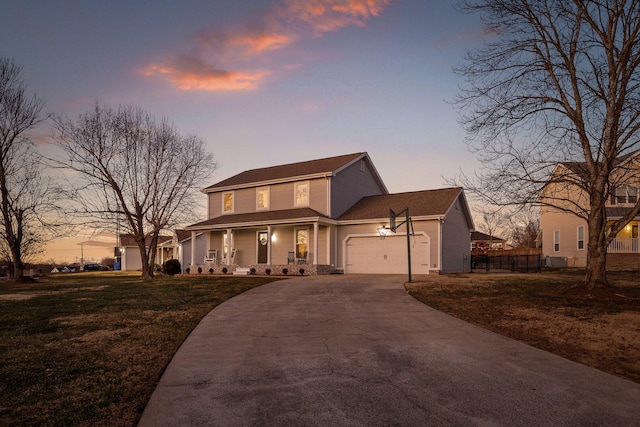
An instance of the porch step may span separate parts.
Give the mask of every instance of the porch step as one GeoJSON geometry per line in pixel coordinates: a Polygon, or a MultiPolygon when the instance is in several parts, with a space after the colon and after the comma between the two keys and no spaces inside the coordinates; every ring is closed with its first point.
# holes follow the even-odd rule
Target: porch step
{"type": "Polygon", "coordinates": [[[249,275],[250,273],[250,268],[237,268],[233,273],[233,275],[249,275]]]}

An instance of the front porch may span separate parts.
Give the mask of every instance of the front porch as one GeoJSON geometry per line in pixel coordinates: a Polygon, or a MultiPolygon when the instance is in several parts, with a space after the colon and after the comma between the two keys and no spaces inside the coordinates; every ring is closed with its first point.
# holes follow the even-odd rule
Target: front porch
{"type": "Polygon", "coordinates": [[[184,260],[184,265],[189,267],[190,274],[215,274],[308,275],[329,274],[334,272],[335,263],[332,239],[336,232],[334,223],[326,218],[305,218],[286,220],[279,224],[226,224],[218,226],[208,224],[198,230],[191,230],[192,234],[189,257],[184,260]],[[195,245],[197,232],[201,233],[202,240],[200,246],[195,245]]]}
{"type": "Polygon", "coordinates": [[[634,253],[640,253],[639,248],[639,238],[615,238],[610,244],[608,248],[608,253],[617,253],[621,254],[634,253]]]}

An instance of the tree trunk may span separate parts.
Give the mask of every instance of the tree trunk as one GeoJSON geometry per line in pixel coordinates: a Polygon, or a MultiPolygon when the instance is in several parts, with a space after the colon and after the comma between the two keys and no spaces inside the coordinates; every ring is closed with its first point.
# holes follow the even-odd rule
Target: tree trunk
{"type": "Polygon", "coordinates": [[[592,290],[597,287],[609,287],[606,271],[606,260],[608,243],[605,236],[606,224],[606,211],[604,201],[596,197],[591,197],[593,210],[592,208],[588,218],[588,238],[587,255],[586,272],[584,282],[584,287],[588,290],[592,290]]]}
{"type": "Polygon", "coordinates": [[[145,280],[153,280],[153,273],[152,268],[150,271],[149,264],[149,258],[146,250],[144,238],[141,242],[137,242],[140,253],[141,258],[142,270],[142,278],[145,280]]]}
{"type": "Polygon", "coordinates": [[[24,265],[21,258],[20,247],[16,248],[12,248],[12,253],[13,279],[16,281],[22,281],[24,278],[24,265]]]}

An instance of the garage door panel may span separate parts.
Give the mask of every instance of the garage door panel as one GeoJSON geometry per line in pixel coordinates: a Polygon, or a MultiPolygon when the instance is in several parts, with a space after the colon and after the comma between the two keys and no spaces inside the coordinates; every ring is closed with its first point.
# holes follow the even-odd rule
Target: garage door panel
{"type": "MultiPolygon", "coordinates": [[[[346,273],[383,274],[408,274],[407,261],[407,245],[406,236],[388,236],[383,239],[375,236],[350,237],[346,245],[346,273]]],[[[429,274],[429,240],[427,236],[418,235],[411,238],[411,244],[412,272],[419,274],[429,274]]]]}

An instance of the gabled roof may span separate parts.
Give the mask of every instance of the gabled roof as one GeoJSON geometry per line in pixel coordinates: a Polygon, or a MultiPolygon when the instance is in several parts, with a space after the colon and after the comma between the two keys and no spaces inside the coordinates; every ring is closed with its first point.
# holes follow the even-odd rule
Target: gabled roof
{"type": "Polygon", "coordinates": [[[450,188],[380,195],[364,197],[337,219],[340,221],[351,221],[384,218],[388,218],[390,209],[398,213],[408,208],[411,217],[434,216],[443,216],[447,213],[458,197],[463,196],[463,189],[457,188],[450,188]]]}
{"type": "MultiPolygon", "coordinates": [[[[564,162],[560,162],[559,165],[562,165],[570,171],[583,178],[588,176],[587,166],[586,162],[571,162],[568,161],[564,162]]],[[[620,156],[615,159],[614,164],[615,168],[621,167],[625,163],[632,160],[640,155],[640,150],[636,150],[629,153],[620,156]]]]}
{"type": "Polygon", "coordinates": [[[290,180],[295,178],[308,177],[316,175],[330,175],[336,173],[356,161],[369,156],[364,152],[294,163],[249,170],[245,171],[205,188],[202,192],[218,191],[230,187],[240,187],[244,185],[258,185],[256,184],[290,180]]]}
{"type": "Polygon", "coordinates": [[[187,230],[208,229],[215,227],[225,228],[229,226],[254,226],[260,224],[273,224],[280,221],[288,223],[292,222],[320,218],[329,219],[326,215],[320,213],[310,208],[301,208],[297,209],[289,209],[238,214],[223,215],[200,222],[189,226],[187,230]]]}

